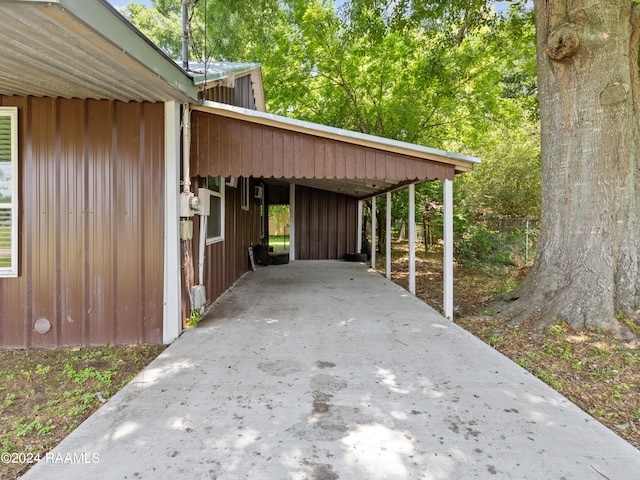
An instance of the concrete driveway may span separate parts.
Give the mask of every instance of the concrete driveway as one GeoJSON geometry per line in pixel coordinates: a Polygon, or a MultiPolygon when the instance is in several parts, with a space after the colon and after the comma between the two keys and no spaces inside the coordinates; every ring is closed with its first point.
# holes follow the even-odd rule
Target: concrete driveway
{"type": "Polygon", "coordinates": [[[297,262],[288,265],[264,267],[246,276],[217,302],[211,314],[195,329],[188,330],[137,377],[76,430],[23,478],[28,479],[257,479],[261,480],[446,479],[585,479],[634,480],[640,477],[640,452],[595,421],[549,387],[399,287],[359,264],[335,261],[297,262]]]}

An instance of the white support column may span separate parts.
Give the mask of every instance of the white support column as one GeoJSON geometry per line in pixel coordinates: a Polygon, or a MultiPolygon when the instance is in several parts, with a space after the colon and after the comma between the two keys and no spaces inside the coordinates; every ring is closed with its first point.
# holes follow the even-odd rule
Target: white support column
{"type": "Polygon", "coordinates": [[[376,266],[376,252],[377,246],[376,242],[377,230],[377,201],[376,196],[373,196],[371,206],[372,204],[371,224],[372,222],[371,229],[372,240],[371,243],[371,268],[375,270],[376,266]]]}
{"type": "Polygon", "coordinates": [[[180,155],[180,104],[174,101],[165,102],[165,155],[164,208],[165,212],[164,225],[164,275],[163,298],[163,340],[165,344],[170,343],[179,336],[182,328],[181,309],[180,252],[179,227],[180,155]]]}
{"type": "Polygon", "coordinates": [[[386,263],[385,267],[386,273],[386,278],[391,280],[391,258],[392,254],[391,241],[391,225],[392,197],[391,192],[387,192],[386,197],[386,253],[385,257],[386,263]]]}
{"type": "Polygon", "coordinates": [[[444,238],[443,283],[443,305],[445,318],[453,319],[453,284],[454,286],[453,277],[453,181],[445,179],[443,191],[444,215],[444,238]]]}
{"type": "Polygon", "coordinates": [[[409,189],[408,235],[409,247],[409,292],[415,295],[416,291],[416,251],[415,238],[416,234],[415,215],[415,184],[410,184],[409,189]]]}
{"type": "Polygon", "coordinates": [[[295,260],[295,195],[296,185],[292,182],[290,185],[290,200],[289,211],[290,215],[289,242],[289,260],[291,261],[295,260]]]}
{"type": "Polygon", "coordinates": [[[359,199],[358,203],[357,222],[357,253],[361,253],[362,249],[363,222],[363,201],[359,199]]]}

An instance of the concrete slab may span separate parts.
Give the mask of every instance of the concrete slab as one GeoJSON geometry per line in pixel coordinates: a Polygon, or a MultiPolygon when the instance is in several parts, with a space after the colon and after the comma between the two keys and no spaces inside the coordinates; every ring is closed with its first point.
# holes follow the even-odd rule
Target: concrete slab
{"type": "Polygon", "coordinates": [[[323,262],[293,262],[287,265],[264,267],[248,275],[218,301],[210,316],[198,328],[187,331],[125,388],[119,392],[22,478],[29,480],[58,478],[73,479],[275,479],[279,480],[396,479],[617,479],[637,479],[640,471],[640,452],[598,423],[549,387],[391,282],[359,264],[331,261],[323,262]]]}

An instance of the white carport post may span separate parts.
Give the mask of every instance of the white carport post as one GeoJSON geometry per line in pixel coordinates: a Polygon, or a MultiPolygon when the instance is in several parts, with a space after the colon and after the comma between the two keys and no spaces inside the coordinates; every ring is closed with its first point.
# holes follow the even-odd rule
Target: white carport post
{"type": "Polygon", "coordinates": [[[385,267],[386,273],[386,278],[391,280],[391,219],[391,204],[392,200],[391,196],[391,192],[387,192],[386,197],[386,253],[385,257],[386,263],[385,267]]]}
{"type": "Polygon", "coordinates": [[[179,225],[179,194],[180,172],[180,139],[181,135],[180,122],[180,104],[174,101],[169,101],[164,104],[165,116],[165,168],[164,191],[164,272],[163,301],[163,329],[162,333],[163,343],[168,344],[178,337],[182,329],[181,306],[180,256],[179,225]]]}
{"type": "Polygon", "coordinates": [[[357,222],[357,253],[361,253],[362,249],[363,224],[363,201],[359,199],[358,203],[357,222]]]}
{"type": "Polygon", "coordinates": [[[376,266],[376,251],[377,247],[376,243],[377,229],[377,219],[376,196],[373,196],[371,200],[371,206],[372,210],[371,217],[371,237],[372,235],[371,244],[371,268],[375,270],[376,266]]]}
{"type": "Polygon", "coordinates": [[[444,238],[443,278],[443,297],[444,316],[453,320],[453,181],[445,178],[443,187],[444,219],[444,230],[443,234],[444,238]]]}
{"type": "Polygon", "coordinates": [[[296,185],[292,182],[290,185],[289,222],[289,257],[290,261],[295,260],[295,231],[296,227],[295,220],[296,207],[295,202],[295,197],[296,185]]]}
{"type": "Polygon", "coordinates": [[[408,226],[409,248],[409,290],[414,296],[416,292],[416,270],[415,266],[416,254],[415,238],[416,234],[415,217],[415,184],[411,183],[409,186],[408,194],[409,198],[408,226]]]}

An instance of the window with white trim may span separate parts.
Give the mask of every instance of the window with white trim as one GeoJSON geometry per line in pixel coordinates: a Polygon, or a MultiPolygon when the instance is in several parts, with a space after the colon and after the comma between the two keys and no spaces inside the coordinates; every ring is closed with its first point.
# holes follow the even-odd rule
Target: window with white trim
{"type": "Polygon", "coordinates": [[[18,158],[17,107],[0,107],[0,277],[17,277],[18,271],[18,248],[17,241],[18,219],[18,158]]]}
{"type": "Polygon", "coordinates": [[[207,219],[207,236],[206,243],[210,244],[222,241],[224,240],[224,211],[225,183],[223,177],[207,177],[207,183],[206,188],[210,191],[209,198],[209,215],[207,219]]]}
{"type": "Polygon", "coordinates": [[[241,209],[246,211],[250,210],[250,183],[249,178],[242,177],[240,180],[241,182],[241,209]]]}

